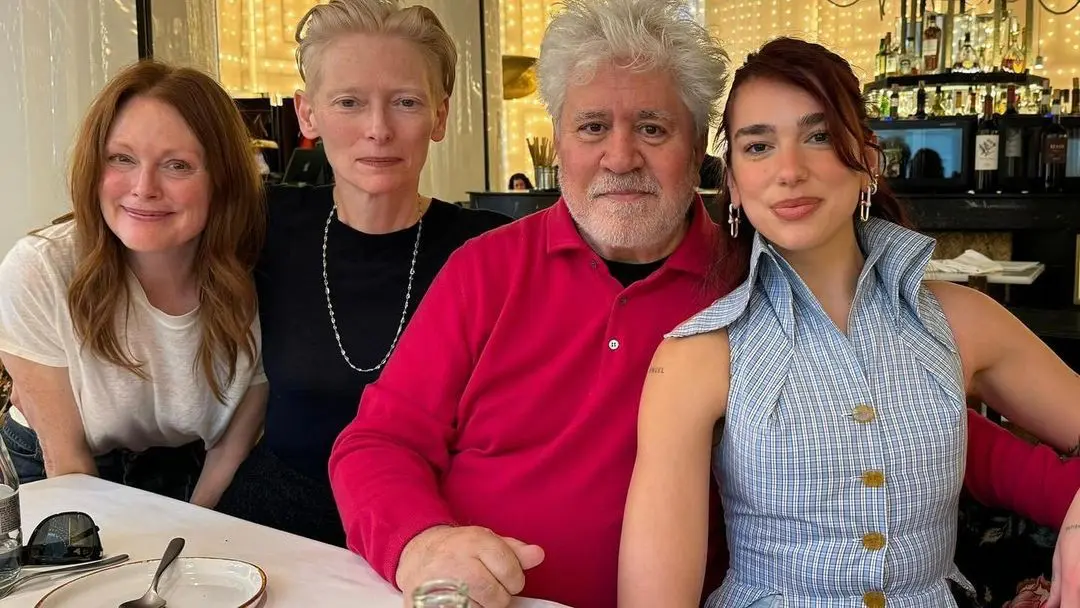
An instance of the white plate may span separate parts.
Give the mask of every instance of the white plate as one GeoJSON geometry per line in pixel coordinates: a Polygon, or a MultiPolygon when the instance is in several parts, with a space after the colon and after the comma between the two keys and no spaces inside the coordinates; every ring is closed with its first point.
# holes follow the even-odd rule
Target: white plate
{"type": "MultiPolygon", "coordinates": [[[[266,576],[260,568],[247,562],[220,558],[198,557],[180,557],[163,574],[158,587],[159,594],[168,602],[168,608],[254,608],[265,596],[266,576]]],[[[115,608],[124,601],[140,597],[148,587],[160,561],[156,559],[126,563],[89,574],[70,581],[54,589],[38,602],[37,608],[79,607],[84,608],[115,608]]]]}

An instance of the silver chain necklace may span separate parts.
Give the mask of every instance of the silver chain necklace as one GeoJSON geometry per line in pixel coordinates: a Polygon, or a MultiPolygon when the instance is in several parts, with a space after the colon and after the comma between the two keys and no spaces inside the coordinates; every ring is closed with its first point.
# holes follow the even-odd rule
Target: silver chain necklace
{"type": "MultiPolygon", "coordinates": [[[[354,370],[361,373],[368,373],[380,370],[386,363],[394,350],[403,330],[410,300],[421,237],[423,217],[421,213],[417,223],[417,234],[410,265],[405,301],[394,338],[386,354],[376,366],[367,369],[358,367],[353,363],[343,347],[342,340],[337,326],[328,279],[327,262],[327,247],[329,230],[338,206],[335,202],[325,223],[322,247],[322,275],[328,310],[333,333],[340,352],[346,363],[354,370]]],[[[422,204],[418,200],[418,212],[422,204]]]]}

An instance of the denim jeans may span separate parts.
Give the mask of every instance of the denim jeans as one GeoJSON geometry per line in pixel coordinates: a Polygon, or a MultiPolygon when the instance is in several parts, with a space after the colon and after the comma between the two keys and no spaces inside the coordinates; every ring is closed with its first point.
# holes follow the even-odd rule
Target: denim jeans
{"type": "MultiPolygon", "coordinates": [[[[117,449],[95,458],[99,475],[103,479],[181,500],[189,500],[199,476],[205,456],[201,440],[179,447],[154,447],[142,452],[135,452],[125,449],[117,449]]],[[[0,430],[0,435],[8,450],[22,484],[46,478],[43,454],[36,432],[5,415],[0,430]]]]}

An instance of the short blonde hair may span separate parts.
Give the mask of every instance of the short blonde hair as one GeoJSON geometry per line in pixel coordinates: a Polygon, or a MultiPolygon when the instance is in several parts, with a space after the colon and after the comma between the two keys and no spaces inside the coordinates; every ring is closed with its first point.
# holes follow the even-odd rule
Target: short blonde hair
{"type": "Polygon", "coordinates": [[[456,45],[434,12],[424,6],[400,7],[398,0],[331,0],[326,4],[319,4],[313,7],[302,17],[297,26],[295,36],[297,44],[296,59],[301,78],[313,90],[318,87],[321,54],[327,45],[339,36],[350,34],[369,34],[395,36],[415,43],[422,49],[435,76],[432,80],[435,93],[449,97],[453,91],[456,75],[457,53],[456,45]]]}

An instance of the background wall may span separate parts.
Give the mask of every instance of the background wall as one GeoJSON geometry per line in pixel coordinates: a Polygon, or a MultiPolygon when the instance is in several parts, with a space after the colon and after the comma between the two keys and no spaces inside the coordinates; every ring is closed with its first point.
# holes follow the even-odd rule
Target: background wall
{"type": "Polygon", "coordinates": [[[72,135],[92,97],[119,68],[138,59],[134,0],[88,0],[57,2],[37,0],[0,0],[0,55],[7,58],[0,62],[0,108],[0,132],[4,137],[4,145],[0,147],[0,252],[6,253],[18,238],[69,209],[65,173],[72,135]]]}

